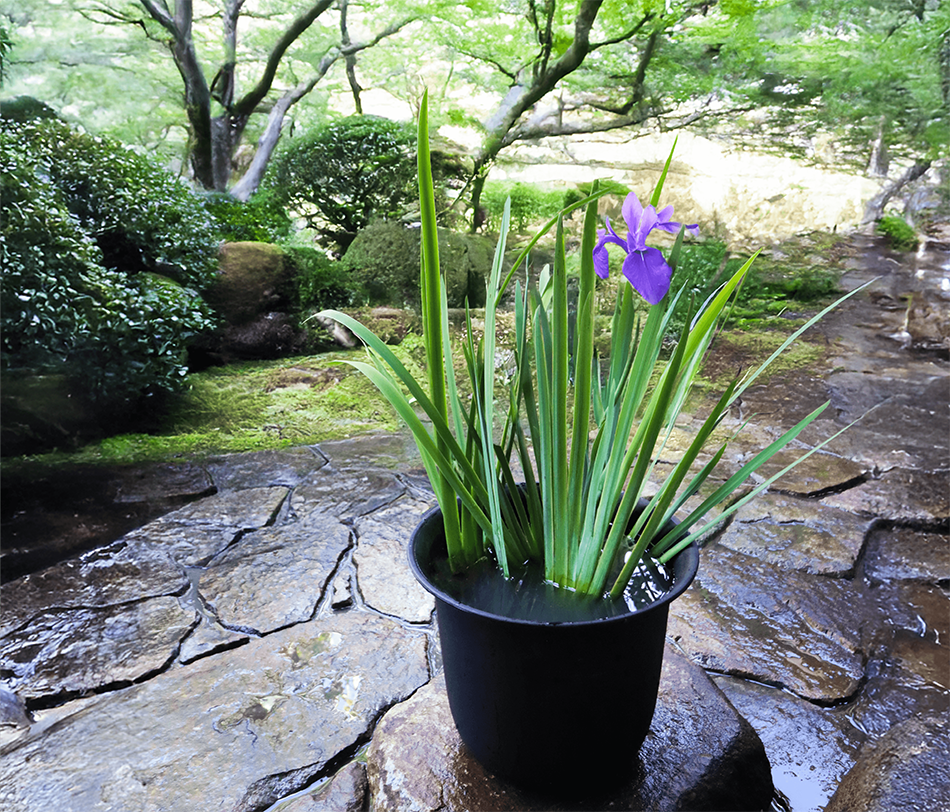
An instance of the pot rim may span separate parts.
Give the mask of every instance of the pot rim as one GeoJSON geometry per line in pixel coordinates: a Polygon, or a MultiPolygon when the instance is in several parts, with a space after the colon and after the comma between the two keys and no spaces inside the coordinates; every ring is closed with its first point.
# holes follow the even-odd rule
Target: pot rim
{"type": "MultiPolygon", "coordinates": [[[[689,586],[698,572],[699,562],[699,546],[695,540],[674,557],[670,563],[677,562],[682,556],[686,556],[685,567],[685,577],[678,579],[674,578],[673,586],[650,604],[629,612],[613,616],[588,620],[560,621],[543,621],[520,618],[514,618],[484,610],[458,600],[433,584],[423,569],[416,557],[417,538],[423,525],[433,521],[436,516],[441,517],[441,508],[437,505],[424,514],[411,534],[407,551],[409,566],[420,585],[437,599],[456,609],[491,620],[527,626],[558,627],[580,628],[607,623],[619,623],[651,611],[661,605],[670,603],[682,594],[689,586]]],[[[673,522],[679,524],[674,517],[673,522]]]]}

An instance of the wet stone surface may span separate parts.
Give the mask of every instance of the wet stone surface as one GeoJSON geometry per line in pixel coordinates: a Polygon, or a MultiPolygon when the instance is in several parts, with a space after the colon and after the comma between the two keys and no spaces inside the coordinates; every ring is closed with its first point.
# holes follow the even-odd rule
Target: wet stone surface
{"type": "Polygon", "coordinates": [[[821,708],[790,693],[751,681],[728,677],[716,677],[715,682],[735,707],[759,732],[772,767],[772,775],[776,790],[786,798],[796,799],[796,808],[821,809],[836,789],[841,779],[854,764],[867,735],[856,727],[843,711],[821,708]]]}
{"type": "Polygon", "coordinates": [[[448,809],[464,812],[482,810],[615,810],[754,809],[768,807],[773,790],[767,759],[758,736],[701,671],[672,649],[667,650],[653,725],[625,784],[607,795],[593,788],[587,796],[568,800],[539,791],[528,792],[490,774],[468,753],[452,722],[443,679],[436,679],[409,701],[391,710],[381,721],[367,754],[369,786],[374,811],[399,812],[408,808],[425,812],[448,809]]]}
{"type": "MultiPolygon", "coordinates": [[[[445,704],[431,597],[414,582],[405,559],[407,536],[433,500],[412,445],[405,435],[384,435],[272,452],[234,455],[80,477],[72,490],[35,469],[15,488],[4,470],[3,606],[0,615],[0,809],[7,810],[228,810],[539,809],[578,808],[562,799],[532,797],[486,773],[460,747],[445,704]],[[28,509],[45,501],[50,515],[41,521],[28,509]]],[[[723,478],[825,399],[833,407],[799,437],[789,454],[804,451],[867,412],[857,424],[706,535],[699,576],[671,610],[663,692],[638,772],[620,793],[583,802],[601,809],[762,809],[772,781],[792,812],[942,808],[949,771],[945,721],[950,710],[950,414],[950,364],[932,345],[942,341],[940,285],[919,289],[940,270],[879,257],[875,243],[859,244],[844,284],[850,288],[883,271],[886,275],[816,330],[826,356],[815,368],[752,387],[722,426],[727,435],[752,418],[725,455],[723,478]],[[910,291],[921,315],[905,321],[921,335],[902,337],[910,291]]],[[[697,424],[686,417],[672,435],[658,473],[669,469],[697,424]]],[[[769,477],[788,461],[784,457],[759,475],[769,477]]]]}

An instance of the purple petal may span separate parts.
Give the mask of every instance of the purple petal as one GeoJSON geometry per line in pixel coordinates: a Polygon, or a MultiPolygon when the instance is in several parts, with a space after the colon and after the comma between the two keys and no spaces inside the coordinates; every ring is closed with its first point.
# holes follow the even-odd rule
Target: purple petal
{"type": "Polygon", "coordinates": [[[593,261],[595,273],[601,278],[606,279],[609,274],[609,257],[605,245],[599,242],[593,251],[593,261]]]}
{"type": "Polygon", "coordinates": [[[609,243],[618,244],[626,250],[627,246],[626,242],[619,237],[614,231],[610,225],[609,218],[605,218],[607,231],[600,230],[598,231],[599,240],[593,251],[593,258],[595,273],[602,278],[607,278],[609,273],[609,258],[606,246],[609,243]]]}
{"type": "Polygon", "coordinates": [[[638,198],[634,192],[630,192],[626,198],[622,207],[622,214],[629,232],[634,232],[639,230],[640,224],[643,214],[643,207],[638,198]]]}
{"type": "MultiPolygon", "coordinates": [[[[684,226],[680,223],[672,220],[673,212],[673,206],[667,206],[658,213],[658,221],[655,227],[670,233],[677,233],[680,228],[684,226]]],[[[699,232],[698,224],[685,226],[686,230],[694,236],[698,236],[699,232]]]]}
{"type": "Polygon", "coordinates": [[[623,274],[631,284],[649,304],[654,305],[661,301],[670,288],[672,271],[659,250],[654,248],[648,248],[641,251],[630,252],[623,262],[623,274]]]}
{"type": "Polygon", "coordinates": [[[652,230],[656,227],[657,219],[657,214],[653,206],[648,206],[642,209],[641,218],[636,230],[631,230],[628,235],[627,243],[629,251],[642,251],[646,249],[646,239],[652,230]]]}

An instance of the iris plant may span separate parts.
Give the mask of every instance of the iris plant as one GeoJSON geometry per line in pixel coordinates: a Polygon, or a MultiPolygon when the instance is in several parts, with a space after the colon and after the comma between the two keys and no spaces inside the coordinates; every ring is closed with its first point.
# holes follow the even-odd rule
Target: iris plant
{"type": "Polygon", "coordinates": [[[418,382],[384,343],[350,316],[331,310],[321,314],[345,325],[365,343],[369,360],[349,362],[373,381],[412,431],[442,511],[450,566],[458,572],[489,556],[507,576],[534,560],[541,565],[544,579],[578,594],[619,598],[641,558],[648,555],[665,563],[797,464],[771,475],[708,521],[704,518],[714,507],[726,503],[753,473],[796,438],[828,405],[818,408],[724,479],[712,476],[732,439],[715,433],[732,404],[797,337],[831,308],[808,321],[757,369],[729,385],[646,507],[638,505],[714,336],[722,311],[752,265],[752,258],[687,320],[670,358],[660,357],[674,305],[683,292],[668,293],[685,231],[697,231],[672,221],[672,207],[656,210],[672,154],[646,207],[631,193],[622,207],[629,234],[623,241],[609,225],[597,235],[597,190],[552,219],[518,256],[506,276],[502,273],[509,213],[507,204],[488,287],[481,341],[476,341],[469,312],[461,345],[470,398],[459,393],[449,335],[445,286],[440,267],[428,135],[426,99],[420,113],[418,146],[422,239],[421,284],[428,385],[418,382]],[[496,313],[502,297],[531,248],[552,227],[556,233],[553,269],[542,276],[541,286],[515,284],[514,307],[516,372],[503,387],[495,378],[496,313]],[[594,353],[595,278],[608,275],[607,245],[624,248],[623,274],[632,284],[620,286],[610,330],[610,350],[603,366],[594,353]],[[563,216],[580,207],[585,210],[574,334],[569,341],[567,280],[563,216]],[[678,234],[667,257],[645,242],[655,228],[678,234]],[[512,471],[519,468],[530,475],[520,491],[512,471]],[[635,288],[650,305],[646,312],[633,294],[635,288]]]}

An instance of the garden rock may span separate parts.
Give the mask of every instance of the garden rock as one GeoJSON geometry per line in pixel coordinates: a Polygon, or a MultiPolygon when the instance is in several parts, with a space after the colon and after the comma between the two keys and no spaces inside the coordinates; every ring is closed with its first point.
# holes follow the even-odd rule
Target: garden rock
{"type": "Polygon", "coordinates": [[[944,716],[909,720],[896,726],[863,752],[857,763],[844,778],[824,812],[900,812],[926,809],[930,812],[947,812],[950,808],[950,772],[947,768],[947,755],[950,750],[950,728],[944,716]]]}
{"type": "Polygon", "coordinates": [[[291,270],[285,260],[283,251],[278,246],[259,242],[236,242],[223,245],[220,252],[218,273],[214,282],[204,294],[204,298],[221,316],[228,325],[248,324],[256,317],[269,312],[284,312],[291,303],[291,270]]]}
{"type": "Polygon", "coordinates": [[[274,359],[300,353],[307,345],[308,333],[299,327],[294,302],[293,269],[278,246],[255,242],[226,243],[221,250],[218,276],[203,297],[223,319],[223,325],[215,335],[201,337],[194,343],[193,354],[213,363],[229,363],[237,360],[274,359]]]}
{"type": "Polygon", "coordinates": [[[227,325],[217,334],[215,343],[210,349],[203,338],[201,346],[217,363],[227,364],[242,360],[269,360],[302,354],[308,346],[309,338],[307,332],[298,327],[298,317],[292,314],[270,311],[254,317],[249,321],[236,325],[227,325]]]}
{"type": "Polygon", "coordinates": [[[351,762],[344,767],[330,780],[316,789],[305,793],[281,806],[281,812],[365,812],[368,787],[365,766],[359,762],[351,762]]]}
{"type": "Polygon", "coordinates": [[[408,810],[458,812],[493,809],[503,810],[622,809],[680,810],[759,809],[768,807],[773,792],[768,763],[757,735],[701,671],[668,647],[665,656],[660,692],[653,724],[636,763],[631,765],[631,781],[614,792],[570,801],[528,793],[487,772],[469,753],[462,743],[452,721],[443,678],[433,681],[408,701],[390,711],[381,721],[366,757],[373,812],[408,810]]]}

